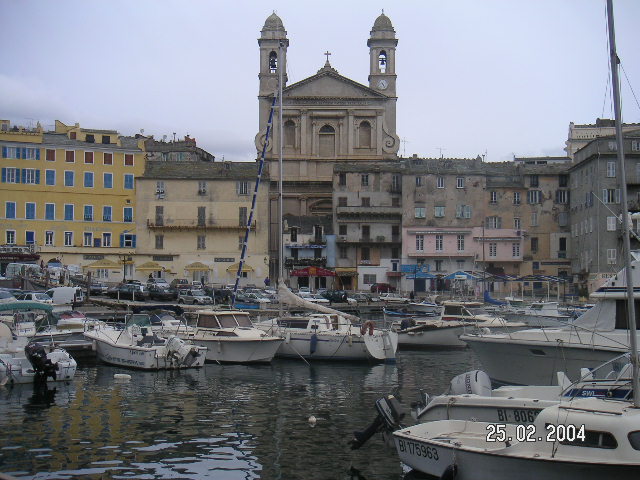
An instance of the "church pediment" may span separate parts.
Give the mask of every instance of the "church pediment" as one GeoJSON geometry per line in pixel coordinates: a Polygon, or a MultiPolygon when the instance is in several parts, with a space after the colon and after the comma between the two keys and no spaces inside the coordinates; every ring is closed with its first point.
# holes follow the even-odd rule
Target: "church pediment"
{"type": "Polygon", "coordinates": [[[283,93],[284,99],[299,98],[336,98],[359,99],[379,99],[381,100],[389,98],[385,95],[339,74],[333,69],[329,67],[325,67],[316,74],[303,80],[286,87],[283,93]]]}

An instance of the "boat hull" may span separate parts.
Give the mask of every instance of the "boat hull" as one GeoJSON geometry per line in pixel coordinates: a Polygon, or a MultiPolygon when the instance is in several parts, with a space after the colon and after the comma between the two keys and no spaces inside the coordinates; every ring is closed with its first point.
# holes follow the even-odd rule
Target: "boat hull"
{"type": "Polygon", "coordinates": [[[398,331],[398,344],[401,349],[438,348],[465,348],[467,344],[458,338],[464,333],[465,326],[458,326],[452,327],[444,326],[431,329],[410,329],[410,331],[398,331]]]}
{"type": "Polygon", "coordinates": [[[274,357],[278,349],[283,339],[272,337],[265,339],[250,339],[227,337],[220,337],[213,339],[201,339],[189,335],[188,339],[195,345],[206,347],[206,361],[220,363],[269,363],[274,357]]]}
{"type": "MultiPolygon", "coordinates": [[[[0,385],[23,384],[33,383],[36,379],[36,374],[31,364],[27,358],[23,357],[13,357],[8,354],[0,354],[0,385]]],[[[67,360],[61,360],[56,362],[55,378],[41,376],[41,379],[48,382],[52,381],[56,382],[72,380],[76,372],[77,364],[73,359],[66,356],[67,360]]]]}

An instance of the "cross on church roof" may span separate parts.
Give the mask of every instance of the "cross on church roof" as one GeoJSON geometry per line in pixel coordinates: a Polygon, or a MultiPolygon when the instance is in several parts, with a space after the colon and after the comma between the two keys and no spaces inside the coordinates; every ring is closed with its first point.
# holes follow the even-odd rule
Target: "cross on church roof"
{"type": "Polygon", "coordinates": [[[327,58],[326,61],[326,65],[329,65],[329,57],[331,54],[332,53],[327,50],[324,54],[327,58]]]}

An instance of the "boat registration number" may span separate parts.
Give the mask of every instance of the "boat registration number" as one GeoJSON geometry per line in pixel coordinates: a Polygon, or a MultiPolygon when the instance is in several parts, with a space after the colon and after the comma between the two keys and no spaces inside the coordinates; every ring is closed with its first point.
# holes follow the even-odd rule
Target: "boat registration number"
{"type": "Polygon", "coordinates": [[[406,452],[412,455],[429,459],[435,460],[439,460],[438,450],[434,447],[428,446],[415,442],[398,438],[398,448],[400,452],[406,452]]]}

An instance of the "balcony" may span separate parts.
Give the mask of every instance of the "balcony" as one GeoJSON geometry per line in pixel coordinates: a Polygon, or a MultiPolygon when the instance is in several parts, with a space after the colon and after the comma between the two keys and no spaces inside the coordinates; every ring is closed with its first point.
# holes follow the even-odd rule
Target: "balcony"
{"type": "Polygon", "coordinates": [[[103,217],[103,222],[110,222],[112,221],[112,217],[110,215],[106,215],[104,216],[103,217]]]}
{"type": "Polygon", "coordinates": [[[314,258],[301,258],[285,257],[284,266],[290,268],[296,266],[313,266],[326,267],[326,263],[327,261],[326,257],[314,258]]]}
{"type": "MultiPolygon", "coordinates": [[[[246,228],[246,224],[242,224],[236,219],[233,220],[229,219],[211,219],[205,220],[201,218],[184,219],[164,218],[159,223],[151,219],[147,219],[147,228],[161,230],[187,230],[194,229],[231,230],[244,231],[246,228]]],[[[254,231],[257,227],[257,221],[254,221],[250,228],[254,231]]]]}
{"type": "Polygon", "coordinates": [[[336,212],[338,216],[350,217],[365,216],[369,217],[373,216],[382,217],[402,217],[402,207],[380,206],[350,206],[342,207],[337,207],[336,212]]]}
{"type": "Polygon", "coordinates": [[[562,259],[566,259],[567,257],[567,251],[565,250],[559,250],[557,254],[557,258],[562,259]]]}
{"type": "Polygon", "coordinates": [[[93,215],[84,215],[84,221],[89,222],[93,221],[93,215]]]}

